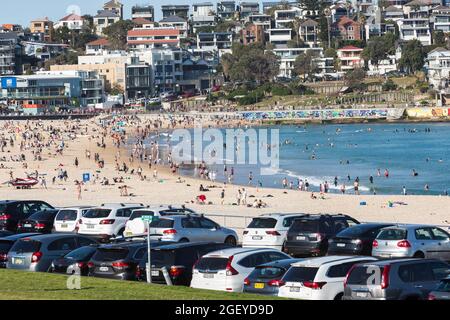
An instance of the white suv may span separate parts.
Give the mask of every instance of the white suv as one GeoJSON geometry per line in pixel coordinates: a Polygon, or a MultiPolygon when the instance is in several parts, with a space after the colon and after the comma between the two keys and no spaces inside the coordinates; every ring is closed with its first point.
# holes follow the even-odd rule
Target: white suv
{"type": "Polygon", "coordinates": [[[281,297],[308,300],[342,300],[344,292],[344,282],[347,274],[354,264],[378,260],[372,257],[338,256],[328,256],[326,257],[314,258],[295,263],[291,267],[287,272],[282,279],[282,285],[279,290],[278,296],[281,297]]]}
{"type": "Polygon", "coordinates": [[[191,284],[192,288],[233,292],[243,292],[244,281],[257,266],[267,263],[280,260],[290,259],[291,257],[275,249],[253,248],[232,248],[210,253],[200,258],[193,268],[193,276],[191,284]]]}
{"type": "Polygon", "coordinates": [[[100,207],[92,208],[87,211],[80,220],[78,233],[84,235],[92,236],[104,240],[108,240],[115,237],[122,236],[125,229],[126,222],[128,221],[132,213],[132,211],[144,207],[142,204],[104,204],[100,207]]]}
{"type": "Polygon", "coordinates": [[[146,227],[146,223],[140,218],[143,216],[154,216],[159,217],[171,215],[180,215],[185,214],[196,215],[195,211],[184,207],[162,206],[147,206],[149,207],[134,210],[126,224],[124,235],[126,237],[130,237],[146,235],[148,231],[146,227]]]}
{"type": "Polygon", "coordinates": [[[282,250],[289,230],[294,220],[298,219],[304,216],[304,214],[267,214],[269,215],[264,215],[254,218],[250,224],[244,232],[243,241],[243,247],[268,247],[282,250]]]}
{"type": "Polygon", "coordinates": [[[86,212],[93,207],[85,206],[80,207],[76,207],[66,208],[60,209],[55,218],[54,225],[55,232],[68,233],[76,233],[79,228],[79,221],[86,212]]]}

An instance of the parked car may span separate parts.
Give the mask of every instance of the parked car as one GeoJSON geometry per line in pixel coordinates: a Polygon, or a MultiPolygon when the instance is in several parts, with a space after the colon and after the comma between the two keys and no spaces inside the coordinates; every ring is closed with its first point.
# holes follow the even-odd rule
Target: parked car
{"type": "Polygon", "coordinates": [[[338,233],[351,226],[359,224],[359,222],[351,217],[346,215],[333,215],[324,214],[320,215],[307,215],[293,222],[287,234],[287,240],[284,246],[284,252],[285,252],[293,256],[322,256],[326,254],[328,250],[328,241],[338,233]]]}
{"type": "Polygon", "coordinates": [[[189,214],[194,215],[196,211],[183,207],[160,206],[158,207],[150,207],[139,209],[134,210],[126,224],[124,234],[125,237],[130,237],[137,236],[146,235],[148,231],[146,226],[146,222],[141,219],[142,216],[153,216],[160,217],[172,215],[178,215],[189,214]]]}
{"type": "Polygon", "coordinates": [[[37,235],[39,235],[39,233],[28,233],[26,234],[17,234],[6,237],[0,239],[0,268],[6,268],[7,258],[8,253],[16,241],[20,239],[37,235]]]}
{"type": "MultiPolygon", "coordinates": [[[[131,281],[136,280],[136,272],[138,264],[143,258],[148,249],[147,241],[128,241],[119,243],[103,245],[98,248],[88,263],[89,272],[89,276],[114,279],[119,280],[127,280],[131,281]]],[[[151,243],[151,247],[156,247],[165,244],[161,242],[156,241],[151,243]]]]}
{"type": "Polygon", "coordinates": [[[352,226],[340,232],[334,237],[329,240],[327,255],[354,255],[371,256],[373,242],[381,229],[392,226],[392,224],[369,223],[352,226]]]}
{"type": "Polygon", "coordinates": [[[427,299],[429,293],[436,288],[440,281],[448,276],[450,272],[450,265],[442,261],[434,259],[402,259],[385,260],[376,262],[370,262],[356,265],[351,269],[346,277],[344,295],[344,300],[410,300],[427,299]]]}
{"type": "Polygon", "coordinates": [[[79,221],[79,227],[78,234],[87,235],[99,238],[104,241],[107,241],[118,236],[122,236],[125,230],[125,226],[132,213],[133,210],[139,209],[145,206],[141,204],[104,204],[100,207],[92,208],[87,211],[79,221]]]}
{"type": "Polygon", "coordinates": [[[433,290],[428,296],[428,300],[450,300],[450,276],[446,278],[441,280],[436,289],[433,290]]]}
{"type": "Polygon", "coordinates": [[[424,225],[399,225],[382,229],[373,242],[373,246],[372,255],[381,258],[405,258],[409,257],[420,258],[435,258],[447,261],[450,261],[450,235],[442,229],[434,226],[424,225]]]}
{"type": "Polygon", "coordinates": [[[267,295],[274,296],[278,296],[279,288],[284,284],[281,279],[282,279],[286,272],[290,269],[292,264],[302,261],[302,259],[288,259],[284,260],[279,260],[264,264],[256,267],[244,281],[244,285],[243,292],[246,293],[267,295]]]}
{"type": "Polygon", "coordinates": [[[59,210],[57,209],[47,209],[42,211],[36,212],[26,219],[20,220],[17,226],[17,233],[25,233],[38,232],[44,234],[51,233],[53,229],[54,220],[59,210]]]}
{"type": "Polygon", "coordinates": [[[371,257],[337,256],[329,256],[327,257],[313,258],[293,264],[292,266],[282,279],[282,281],[285,285],[280,288],[278,296],[288,298],[292,298],[306,300],[342,300],[344,293],[344,282],[347,274],[354,264],[365,262],[374,261],[378,259],[371,257]]]}
{"type": "Polygon", "coordinates": [[[222,227],[213,221],[202,216],[180,215],[176,216],[172,216],[164,217],[159,220],[155,221],[150,224],[150,228],[151,238],[155,240],[181,242],[219,242],[228,244],[232,246],[236,246],[238,238],[237,234],[234,230],[222,227]]]}
{"type": "Polygon", "coordinates": [[[6,200],[4,201],[0,201],[0,230],[6,230],[14,232],[18,231],[17,230],[17,225],[20,220],[26,219],[34,213],[44,210],[54,209],[52,206],[45,202],[41,201],[24,201],[6,200]]]}
{"type": "MultiPolygon", "coordinates": [[[[151,270],[152,283],[167,284],[162,271],[165,266],[169,274],[173,285],[182,286],[190,286],[192,278],[192,270],[195,263],[197,261],[204,255],[214,251],[230,248],[229,245],[222,243],[205,243],[200,242],[196,243],[178,243],[167,245],[163,245],[153,249],[151,255],[151,262],[152,266],[151,270]]],[[[147,274],[148,254],[146,253],[141,261],[137,270],[137,279],[143,281],[147,281],[147,274]]]]}
{"type": "Polygon", "coordinates": [[[79,228],[78,222],[88,210],[92,208],[88,206],[83,206],[79,207],[75,207],[67,208],[60,209],[56,217],[54,222],[54,226],[55,232],[61,232],[68,233],[77,232],[79,228]]]}
{"type": "Polygon", "coordinates": [[[98,244],[93,244],[93,245],[81,247],[70,252],[60,258],[53,260],[49,271],[53,273],[70,274],[74,274],[78,273],[82,276],[88,276],[89,270],[88,263],[98,248],[98,244]]]}
{"type": "Polygon", "coordinates": [[[88,246],[97,242],[93,239],[75,234],[47,234],[45,235],[39,235],[18,240],[9,251],[8,256],[7,269],[14,269],[41,272],[48,272],[53,260],[66,254],[80,247],[88,246]]]}
{"type": "Polygon", "coordinates": [[[304,216],[304,214],[268,214],[253,219],[249,226],[245,229],[243,239],[243,247],[269,247],[282,250],[286,241],[287,233],[294,220],[298,219],[304,216]]]}
{"type": "Polygon", "coordinates": [[[244,281],[257,266],[274,261],[289,259],[289,256],[275,249],[253,248],[231,248],[210,253],[202,257],[195,265],[193,269],[193,276],[191,284],[192,288],[233,292],[243,292],[244,281]]]}

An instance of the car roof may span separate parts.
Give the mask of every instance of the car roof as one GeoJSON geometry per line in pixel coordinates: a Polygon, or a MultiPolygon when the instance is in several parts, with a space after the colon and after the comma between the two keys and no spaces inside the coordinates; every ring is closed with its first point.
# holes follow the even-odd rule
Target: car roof
{"type": "Polygon", "coordinates": [[[67,207],[58,209],[61,211],[62,210],[72,210],[87,209],[94,208],[94,206],[76,206],[72,207],[67,207]]]}
{"type": "Polygon", "coordinates": [[[339,262],[348,262],[364,260],[369,259],[369,260],[373,259],[375,261],[379,260],[377,259],[372,257],[356,256],[325,256],[327,257],[322,257],[307,259],[297,263],[292,264],[293,267],[320,267],[326,264],[329,264],[339,262]]]}
{"type": "Polygon", "coordinates": [[[21,234],[14,234],[6,237],[0,238],[0,240],[2,240],[15,241],[23,238],[32,237],[34,236],[41,235],[40,233],[25,233],[21,234]]]}
{"type": "Polygon", "coordinates": [[[304,216],[307,214],[305,213],[269,213],[271,214],[266,214],[256,217],[254,217],[254,219],[261,218],[281,218],[299,216],[304,216]]]}
{"type": "Polygon", "coordinates": [[[46,203],[45,201],[39,200],[0,200],[0,204],[8,204],[24,202],[37,202],[46,203]]]}
{"type": "MultiPolygon", "coordinates": [[[[54,240],[63,238],[68,236],[77,237],[84,237],[81,235],[79,235],[71,233],[61,233],[55,234],[57,233],[53,234],[43,234],[30,237],[32,240],[39,241],[54,240]]],[[[28,238],[22,238],[23,240],[28,238]]]]}
{"type": "Polygon", "coordinates": [[[133,247],[138,246],[138,247],[142,246],[147,245],[147,242],[145,241],[133,241],[131,242],[127,242],[113,243],[101,245],[99,248],[103,249],[118,248],[122,248],[133,247]]]}
{"type": "Polygon", "coordinates": [[[421,228],[432,227],[436,227],[435,225],[419,224],[396,224],[394,225],[389,227],[383,228],[386,229],[412,229],[421,228]]]}
{"type": "Polygon", "coordinates": [[[202,257],[228,257],[236,255],[251,253],[254,253],[268,251],[275,251],[279,252],[279,251],[275,249],[263,248],[231,248],[227,249],[224,249],[213,252],[210,253],[202,257]]]}
{"type": "Polygon", "coordinates": [[[100,206],[97,207],[93,207],[93,209],[98,209],[102,208],[113,209],[128,208],[132,207],[130,208],[136,207],[134,208],[141,207],[146,207],[141,203],[105,203],[100,206]]]}
{"type": "Polygon", "coordinates": [[[154,249],[158,250],[173,250],[191,247],[195,247],[213,245],[225,245],[224,243],[212,242],[196,242],[192,243],[175,243],[166,245],[158,246],[160,247],[154,249]]]}
{"type": "Polygon", "coordinates": [[[391,259],[381,260],[370,262],[366,262],[361,264],[364,265],[373,265],[384,266],[392,264],[400,263],[417,262],[431,262],[440,261],[442,260],[433,259],[429,259],[411,258],[400,258],[396,259],[391,259]]]}

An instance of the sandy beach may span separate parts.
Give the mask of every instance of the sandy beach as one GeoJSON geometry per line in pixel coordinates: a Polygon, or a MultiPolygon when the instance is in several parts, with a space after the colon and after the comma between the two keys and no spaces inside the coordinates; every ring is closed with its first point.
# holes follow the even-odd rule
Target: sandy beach
{"type": "MultiPolygon", "coordinates": [[[[47,121],[28,123],[24,121],[0,124],[0,137],[6,144],[0,152],[0,199],[36,199],[43,200],[57,207],[63,207],[83,205],[99,205],[103,203],[142,203],[146,205],[157,205],[162,204],[185,205],[207,215],[224,215],[232,218],[210,216],[216,221],[229,227],[237,227],[240,233],[251,217],[267,213],[337,213],[348,214],[361,221],[367,222],[372,221],[406,223],[424,223],[450,226],[450,197],[438,196],[365,196],[326,194],[324,199],[311,199],[311,192],[265,188],[259,190],[254,187],[246,187],[248,195],[248,203],[252,204],[257,199],[267,203],[267,208],[258,209],[235,205],[237,192],[242,186],[227,185],[225,189],[224,205],[221,199],[223,184],[182,177],[182,182],[178,181],[179,174],[172,174],[169,168],[158,166],[149,169],[147,162],[141,163],[137,160],[130,162],[129,155],[122,149],[115,147],[110,133],[103,130],[97,123],[97,119],[76,121],[47,121]],[[46,187],[40,184],[28,190],[18,190],[4,183],[10,180],[11,173],[15,178],[24,178],[35,171],[45,179],[46,187]],[[79,197],[75,180],[81,181],[84,173],[91,174],[91,181],[82,186],[81,199],[79,197]],[[119,164],[125,163],[130,169],[127,174],[116,171],[116,157],[119,164]],[[197,205],[194,200],[200,194],[206,194],[208,205],[197,205]],[[35,136],[21,143],[23,132],[34,132],[35,136]],[[128,187],[129,196],[122,196],[119,187],[124,185],[128,187]],[[16,157],[21,154],[25,155],[26,161],[12,161],[10,157],[16,157]],[[67,171],[67,180],[57,178],[61,171],[67,171]],[[209,188],[210,192],[199,192],[200,183],[209,188]],[[100,168],[94,157],[96,153],[105,167],[100,168]],[[36,151],[40,147],[41,162],[35,159],[36,151]],[[114,183],[114,177],[124,177],[123,183],[114,183]],[[145,180],[140,179],[137,171],[140,166],[145,180]],[[62,140],[64,143],[62,154],[57,152],[62,140]],[[110,185],[101,185],[105,178],[109,180],[110,185]],[[394,203],[392,207],[388,206],[389,201],[394,203]],[[156,167],[157,178],[153,178],[156,167]],[[77,157],[78,167],[74,165],[77,157]],[[135,174],[129,174],[134,168],[135,174]],[[12,138],[14,145],[9,144],[12,138]]],[[[138,124],[129,122],[126,134],[132,134],[138,124]]],[[[213,122],[215,126],[229,124],[213,122]]]]}

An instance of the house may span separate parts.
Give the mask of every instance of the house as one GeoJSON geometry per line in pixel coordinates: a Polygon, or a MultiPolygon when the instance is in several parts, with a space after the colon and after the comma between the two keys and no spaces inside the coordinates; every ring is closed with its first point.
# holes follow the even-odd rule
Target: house
{"type": "Polygon", "coordinates": [[[438,47],[427,54],[425,69],[426,67],[428,81],[431,86],[437,90],[448,89],[450,80],[450,50],[444,48],[438,47]]]}
{"type": "Polygon", "coordinates": [[[249,16],[253,14],[258,14],[260,11],[258,2],[248,2],[242,1],[244,2],[240,2],[238,8],[239,15],[241,20],[244,20],[249,16]]]}
{"type": "Polygon", "coordinates": [[[401,58],[402,54],[401,48],[399,45],[396,50],[395,54],[389,55],[388,55],[386,59],[380,61],[379,60],[377,65],[373,64],[372,61],[368,61],[368,70],[367,74],[377,76],[381,75],[381,76],[385,75],[390,72],[397,71],[399,70],[399,62],[401,58]]]}
{"type": "Polygon", "coordinates": [[[193,33],[197,33],[198,28],[207,27],[212,27],[216,25],[216,18],[214,10],[214,5],[210,2],[203,3],[193,3],[193,14],[191,19],[192,23],[193,33]]]}
{"type": "Polygon", "coordinates": [[[310,47],[312,48],[317,46],[319,41],[318,38],[319,29],[318,24],[317,22],[311,19],[307,19],[300,24],[300,28],[299,29],[298,34],[301,40],[310,47]]]}
{"type": "Polygon", "coordinates": [[[280,29],[274,28],[276,29],[270,29],[268,30],[269,36],[269,42],[272,44],[277,48],[286,48],[289,41],[292,40],[292,36],[293,30],[289,28],[284,28],[280,29]]]}
{"type": "Polygon", "coordinates": [[[52,42],[53,40],[54,33],[53,22],[48,19],[48,17],[44,17],[46,18],[40,19],[32,20],[30,24],[30,32],[33,34],[38,34],[42,35],[42,41],[48,42],[52,42]]]}
{"type": "Polygon", "coordinates": [[[337,35],[340,39],[345,40],[360,40],[362,39],[361,30],[361,24],[358,22],[345,16],[344,16],[340,18],[338,22],[334,24],[333,33],[337,35]]]}
{"type": "Polygon", "coordinates": [[[363,68],[364,66],[364,61],[362,57],[361,56],[363,49],[353,46],[346,46],[337,50],[337,54],[340,64],[340,69],[344,72],[358,68],[363,68]]]}
{"type": "Polygon", "coordinates": [[[18,57],[20,57],[21,49],[19,45],[19,39],[17,34],[13,32],[6,32],[4,33],[0,33],[0,76],[9,75],[20,74],[21,68],[18,57]]]}
{"type": "Polygon", "coordinates": [[[103,38],[100,38],[100,39],[90,42],[86,44],[86,54],[89,55],[101,55],[110,50],[110,43],[107,39],[103,38]]]}
{"type": "Polygon", "coordinates": [[[84,18],[76,14],[72,13],[64,17],[54,24],[54,30],[58,29],[62,27],[66,27],[70,30],[76,31],[80,31],[83,27],[84,23],[84,18]]]}
{"type": "Polygon", "coordinates": [[[139,57],[135,56],[130,58],[130,63],[126,65],[126,89],[125,91],[126,95],[126,99],[135,99],[144,98],[152,96],[153,92],[152,75],[152,66],[148,63],[140,61],[139,57]]]}
{"type": "MultiPolygon", "coordinates": [[[[304,54],[309,51],[313,52],[314,56],[318,59],[323,57],[323,48],[310,48],[304,47],[306,48],[282,48],[274,49],[273,52],[279,58],[280,64],[280,71],[278,77],[288,78],[292,78],[294,75],[294,64],[296,59],[299,55],[304,54]]],[[[326,66],[325,61],[321,61],[321,65],[324,67],[326,66]]]]}
{"type": "Polygon", "coordinates": [[[132,7],[132,15],[131,13],[132,20],[137,19],[144,19],[152,22],[155,21],[154,8],[152,5],[146,5],[138,6],[140,5],[136,5],[132,7]]]}
{"type": "Polygon", "coordinates": [[[65,53],[69,50],[69,45],[65,44],[49,43],[45,42],[25,41],[21,41],[21,45],[23,48],[23,53],[27,56],[36,58],[41,61],[45,61],[65,53]]]}
{"type": "Polygon", "coordinates": [[[123,4],[121,3],[117,0],[113,0],[106,2],[103,7],[103,10],[107,11],[114,12],[119,16],[120,20],[123,20],[124,15],[123,14],[123,4]]]}
{"type": "Polygon", "coordinates": [[[190,6],[188,5],[162,5],[161,7],[163,18],[163,19],[172,16],[177,16],[187,20],[189,19],[189,14],[190,6]]]}
{"type": "Polygon", "coordinates": [[[95,29],[96,27],[96,34],[99,36],[103,36],[104,34],[103,32],[105,28],[121,20],[119,13],[115,12],[116,11],[104,10],[100,10],[102,11],[98,11],[97,15],[93,18],[95,29]]]}
{"type": "Polygon", "coordinates": [[[450,7],[446,6],[437,6],[432,9],[431,17],[431,21],[433,25],[433,29],[442,31],[446,33],[450,32],[450,7]]]}
{"type": "Polygon", "coordinates": [[[291,7],[293,8],[275,10],[274,14],[275,24],[275,28],[286,28],[290,27],[295,20],[301,18],[302,16],[302,12],[303,12],[300,8],[296,7],[291,7]]]}
{"type": "Polygon", "coordinates": [[[127,42],[129,50],[138,51],[142,51],[154,48],[171,47],[179,47],[180,43],[180,31],[174,28],[167,28],[157,27],[159,28],[147,29],[135,29],[128,31],[127,38],[127,42]]]}
{"type": "Polygon", "coordinates": [[[203,33],[201,32],[197,34],[197,50],[202,51],[208,51],[212,52],[213,51],[218,52],[220,56],[225,53],[231,53],[231,49],[233,41],[233,34],[230,32],[221,32],[203,33]]]}
{"type": "Polygon", "coordinates": [[[135,29],[145,29],[154,28],[155,26],[155,22],[148,20],[144,18],[135,18],[132,20],[135,29]]]}
{"type": "Polygon", "coordinates": [[[431,1],[425,0],[414,0],[404,5],[403,9],[404,11],[405,18],[401,20],[397,21],[399,27],[400,39],[406,41],[417,39],[425,46],[432,44],[432,35],[430,23],[430,19],[431,1]]]}
{"type": "Polygon", "coordinates": [[[265,42],[265,29],[264,25],[252,23],[248,23],[241,31],[241,39],[243,44],[246,45],[253,43],[259,42],[264,44],[265,42]]]}
{"type": "Polygon", "coordinates": [[[189,29],[188,23],[185,19],[177,16],[170,16],[168,17],[163,19],[159,21],[159,26],[165,28],[173,28],[179,30],[180,34],[180,38],[186,38],[188,35],[188,27],[189,29]]]}
{"type": "Polygon", "coordinates": [[[384,20],[390,20],[396,22],[403,19],[404,17],[403,11],[402,7],[399,7],[392,5],[388,7],[383,11],[384,20]]]}
{"type": "Polygon", "coordinates": [[[235,17],[236,11],[236,2],[234,1],[227,0],[217,1],[217,16],[222,20],[229,20],[235,17]]]}
{"type": "Polygon", "coordinates": [[[270,15],[262,14],[253,14],[249,16],[248,15],[247,21],[248,23],[262,26],[265,31],[266,31],[271,28],[271,17],[270,15]]]}

